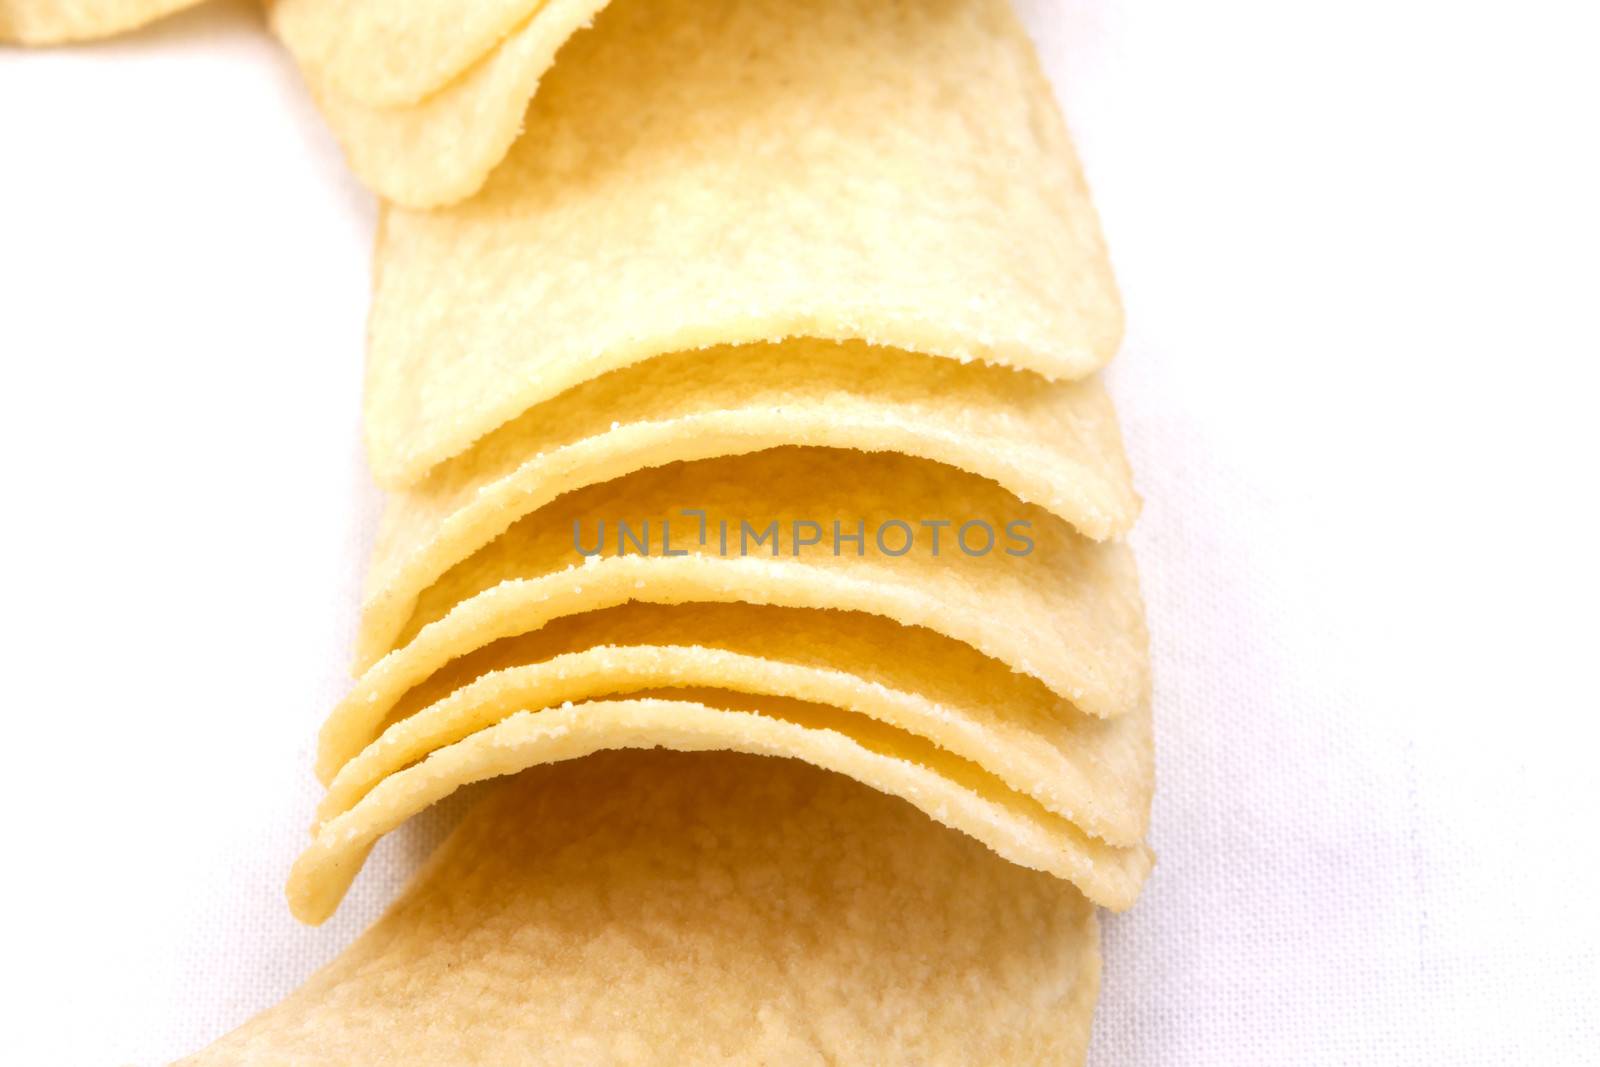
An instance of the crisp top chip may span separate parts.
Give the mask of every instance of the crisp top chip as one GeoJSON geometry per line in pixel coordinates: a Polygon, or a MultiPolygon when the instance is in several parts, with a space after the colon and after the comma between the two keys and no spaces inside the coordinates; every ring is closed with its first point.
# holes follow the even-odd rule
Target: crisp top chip
{"type": "Polygon", "coordinates": [[[373,468],[384,485],[407,485],[529,407],[610,370],[674,351],[799,336],[869,341],[935,355],[1008,364],[1056,378],[1085,377],[1111,358],[1121,335],[1121,311],[1096,219],[1050,90],[1006,0],[941,0],[889,5],[873,0],[635,0],[607,8],[592,31],[574,36],[527,112],[524,135],[478,196],[442,211],[385,211],[377,253],[365,420],[373,468]]]}
{"type": "Polygon", "coordinates": [[[1085,1054],[1100,971],[1094,912],[1072,886],[1005,862],[896,799],[794,761],[731,755],[626,752],[542,767],[511,780],[473,811],[382,921],[295,994],[188,1062],[198,1065],[399,1063],[670,1064],[1080,1064],[1085,1054]]]}
{"type": "Polygon", "coordinates": [[[1031,373],[862,345],[797,339],[774,345],[731,346],[667,355],[604,375],[537,406],[434,470],[421,484],[391,496],[369,574],[356,667],[363,670],[387,652],[415,605],[417,594],[516,520],[566,492],[650,466],[791,445],[818,445],[918,455],[989,477],[1097,539],[1125,533],[1139,510],[1111,402],[1097,379],[1053,383],[1031,373]]]}
{"type": "Polygon", "coordinates": [[[986,768],[1009,787],[1112,844],[1135,845],[1145,834],[1153,781],[1149,706],[1108,721],[1081,714],[1037,681],[986,658],[959,642],[863,613],[758,607],[741,604],[629,605],[574,616],[455,660],[405,696],[381,736],[339,771],[317,813],[323,821],[343,813],[386,776],[518,711],[659,687],[707,687],[828,704],[883,721],[986,768]]]}
{"type": "Polygon", "coordinates": [[[336,908],[376,840],[413,815],[465,785],[529,768],[621,748],[666,748],[681,751],[724,750],[801,759],[910,801],[934,820],[970,835],[1012,862],[1068,879],[1097,904],[1120,911],[1133,904],[1153,862],[1145,846],[1117,847],[1091,837],[1069,821],[1010,789],[982,768],[886,724],[835,708],[780,698],[699,689],[674,691],[671,700],[647,691],[636,698],[588,702],[535,711],[520,711],[384,779],[352,808],[319,827],[291,871],[287,891],[292,912],[305,922],[320,923],[336,908]]]}
{"type": "Polygon", "coordinates": [[[492,641],[528,632],[562,616],[637,600],[656,603],[732,602],[869,612],[945,634],[1037,679],[1090,714],[1113,717],[1139,708],[1149,692],[1147,641],[1133,561],[1125,545],[1088,541],[1047,511],[1021,503],[992,482],[945,466],[894,454],[864,454],[832,449],[786,448],[724,459],[672,464],[568,494],[516,523],[504,535],[450,571],[423,594],[397,648],[364,673],[322,728],[318,768],[325,781],[369,741],[401,695],[450,660],[492,641]],[[652,555],[638,555],[636,542],[624,540],[623,522],[637,536],[649,524],[652,555]],[[594,547],[604,523],[606,556],[579,556],[594,547]],[[684,509],[704,511],[706,540],[697,544],[699,520],[684,509]],[[818,542],[802,549],[797,542],[814,534],[818,542]]]}
{"type": "Polygon", "coordinates": [[[170,14],[194,5],[200,0],[0,0],[0,41],[29,45],[44,45],[107,37],[132,30],[170,14]]]}

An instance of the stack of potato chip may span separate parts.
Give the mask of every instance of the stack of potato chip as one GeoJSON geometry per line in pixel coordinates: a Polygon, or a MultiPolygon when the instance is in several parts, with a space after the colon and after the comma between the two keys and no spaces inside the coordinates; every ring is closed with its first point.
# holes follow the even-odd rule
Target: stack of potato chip
{"type": "Polygon", "coordinates": [[[1096,218],[1048,86],[1005,0],[440,0],[275,0],[270,14],[360,175],[386,199],[376,257],[365,417],[373,471],[391,494],[369,578],[354,687],[322,729],[317,771],[329,788],[288,888],[294,914],[315,923],[331,914],[379,837],[466,783],[517,774],[461,827],[385,919],[297,994],[198,1056],[195,1062],[628,1062],[1057,1063],[1082,1061],[1100,971],[1093,908],[1131,906],[1152,864],[1145,837],[1153,777],[1146,631],[1126,533],[1139,510],[1111,405],[1096,376],[1120,342],[1121,312],[1096,218]]]}

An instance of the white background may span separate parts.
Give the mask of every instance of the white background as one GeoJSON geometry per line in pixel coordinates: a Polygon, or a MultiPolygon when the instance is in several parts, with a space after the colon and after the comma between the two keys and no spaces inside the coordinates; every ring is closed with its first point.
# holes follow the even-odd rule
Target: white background
{"type": "MultiPolygon", "coordinates": [[[[1137,537],[1157,655],[1161,786],[1154,832],[1162,863],[1137,910],[1109,923],[1095,1064],[1600,1063],[1597,546],[1600,265],[1594,24],[1584,5],[1185,3],[1031,0],[1024,4],[1094,184],[1130,314],[1128,342],[1111,376],[1147,507],[1137,537]]],[[[316,930],[290,920],[279,887],[312,815],[311,741],[322,714],[343,689],[359,581],[377,505],[358,442],[360,368],[374,204],[350,179],[289,65],[246,6],[211,7],[113,44],[34,55],[0,50],[0,545],[4,674],[3,1063],[154,1064],[203,1044],[285,993],[365,926],[441,829],[437,815],[387,842],[335,920],[316,930]]]]}

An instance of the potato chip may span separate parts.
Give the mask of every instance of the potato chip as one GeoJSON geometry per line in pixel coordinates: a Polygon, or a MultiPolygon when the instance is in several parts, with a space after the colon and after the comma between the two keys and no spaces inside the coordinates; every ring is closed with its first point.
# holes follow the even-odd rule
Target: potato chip
{"type": "MultiPolygon", "coordinates": [[[[307,84],[357,176],[384,199],[420,209],[456,202],[476,192],[522,131],[527,104],[570,35],[585,27],[607,0],[547,0],[524,26],[457,78],[417,103],[399,106],[376,105],[343,95],[308,73],[307,84]]],[[[475,4],[457,11],[476,12],[475,4]]]]}
{"type": "Polygon", "coordinates": [[[536,407],[434,470],[422,484],[391,497],[369,575],[356,667],[363,671],[389,650],[422,590],[521,517],[570,490],[669,462],[756,451],[787,444],[895,451],[943,462],[991,478],[1023,499],[1035,502],[1097,540],[1122,534],[1139,511],[1112,405],[1097,380],[1051,383],[1034,374],[865,346],[798,339],[775,345],[735,346],[664,356],[601,376],[536,407]]]}
{"type": "MultiPolygon", "coordinates": [[[[638,0],[606,9],[593,31],[573,37],[528,111],[524,135],[478,196],[444,211],[386,210],[376,253],[366,403],[368,443],[375,475],[388,487],[406,485],[528,408],[608,371],[671,352],[800,336],[867,341],[908,351],[1016,366],[1054,378],[1082,378],[1110,359],[1121,336],[1121,310],[1095,216],[1052,95],[1005,0],[931,0],[908,5],[859,0],[638,0]]],[[[431,158],[464,153],[407,133],[431,158]]]]}
{"type": "Polygon", "coordinates": [[[1082,715],[1034,679],[1014,673],[961,643],[864,613],[756,607],[742,604],[629,605],[563,619],[531,634],[498,642],[447,665],[399,702],[383,735],[341,768],[317,812],[324,822],[344,812],[387,776],[518,711],[656,688],[705,687],[826,704],[883,721],[985,768],[1012,789],[1111,844],[1136,845],[1146,831],[1153,775],[1149,706],[1111,721],[1082,715]]]}
{"type": "Polygon", "coordinates": [[[163,17],[194,5],[199,0],[0,0],[0,41],[28,45],[46,45],[101,38],[130,31],[163,17]]]}
{"type": "Polygon", "coordinates": [[[636,698],[599,701],[517,712],[384,779],[349,810],[321,825],[291,871],[287,891],[292,912],[303,921],[320,924],[334,911],[378,838],[463,785],[602,751],[627,748],[665,748],[680,751],[722,750],[797,758],[908,800],[936,821],[974,837],[1011,862],[1069,880],[1095,903],[1120,911],[1132,905],[1152,863],[1145,846],[1116,847],[1089,836],[1072,823],[1011,790],[981,768],[891,726],[835,708],[775,697],[754,697],[720,691],[683,688],[669,700],[648,692],[636,698]]]}
{"type": "Polygon", "coordinates": [[[635,600],[659,604],[735,601],[801,608],[835,608],[873,613],[965,642],[1016,671],[1035,677],[1091,715],[1111,717],[1139,708],[1149,688],[1146,636],[1134,565],[1125,545],[1089,541],[1044,509],[1021,503],[993,482],[935,463],[892,454],[864,454],[833,449],[782,448],[749,455],[662,466],[568,494],[515,523],[504,535],[458,565],[422,594],[397,648],[365,672],[324,724],[317,766],[324,781],[373,738],[400,695],[450,660],[493,641],[530,631],[563,616],[635,600]],[[646,536],[653,554],[643,556],[629,534],[646,536]],[[578,554],[595,549],[603,532],[606,556],[578,554]]]}
{"type": "MultiPolygon", "coordinates": [[[[484,57],[531,20],[548,18],[548,4],[541,0],[478,0],[468,5],[435,0],[270,0],[271,25],[309,79],[352,102],[378,105],[414,104],[432,95],[484,57]]],[[[604,5],[604,0],[590,3],[591,13],[604,5]]]]}
{"type": "Polygon", "coordinates": [[[507,782],[472,811],[390,911],[347,951],[284,1001],[187,1062],[202,1065],[398,1063],[662,1064],[1082,1064],[1101,970],[1094,911],[1071,886],[1003,862],[898,800],[797,762],[736,755],[621,752],[540,768],[507,782]]]}

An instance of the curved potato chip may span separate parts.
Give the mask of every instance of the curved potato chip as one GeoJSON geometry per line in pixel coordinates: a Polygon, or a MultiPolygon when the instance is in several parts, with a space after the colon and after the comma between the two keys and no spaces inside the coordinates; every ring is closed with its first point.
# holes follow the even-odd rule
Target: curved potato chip
{"type": "Polygon", "coordinates": [[[371,104],[342,95],[308,72],[306,82],[357,176],[385,200],[419,209],[457,202],[476,193],[522,132],[527,105],[567,39],[587,25],[608,0],[546,0],[536,15],[459,77],[417,103],[397,107],[371,104]]]}
{"type": "Polygon", "coordinates": [[[455,660],[406,696],[385,732],[339,770],[317,812],[324,822],[351,808],[383,778],[518,711],[652,689],[711,688],[825,704],[864,715],[918,736],[985,769],[1011,788],[1112,845],[1136,845],[1145,835],[1153,776],[1149,706],[1113,721],[1081,715],[1035,680],[1009,671],[959,642],[866,614],[713,604],[666,606],[635,604],[576,616],[455,660]]]}
{"type": "Polygon", "coordinates": [[[607,8],[593,31],[573,37],[528,110],[524,134],[478,196],[444,211],[385,210],[376,254],[366,399],[368,443],[374,472],[386,486],[406,485],[533,405],[608,371],[669,352],[798,336],[859,340],[940,356],[1008,364],[1055,378],[1084,378],[1110,359],[1121,336],[1121,311],[1097,221],[1053,98],[1023,31],[1004,0],[933,0],[905,5],[862,0],[637,0],[607,8]]]}
{"type": "Polygon", "coordinates": [[[1138,708],[1149,691],[1147,641],[1134,565],[1124,544],[1088,541],[1042,508],[1021,503],[993,482],[944,466],[891,453],[866,455],[833,449],[781,448],[745,456],[671,464],[567,494],[514,524],[504,535],[458,565],[422,594],[397,648],[364,673],[323,725],[317,767],[324,781],[370,740],[400,695],[448,661],[492,641],[537,629],[555,618],[636,600],[660,604],[733,601],[801,608],[833,608],[868,612],[950,636],[1040,681],[1090,714],[1109,718],[1138,708]],[[652,540],[653,555],[579,556],[580,527],[609,529],[620,542],[623,522],[652,540]],[[969,555],[958,540],[969,524],[983,524],[994,540],[986,555],[969,555]],[[808,522],[822,540],[804,552],[793,534],[808,522]],[[683,509],[704,510],[704,544],[693,541],[697,523],[683,509]],[[914,539],[901,556],[892,554],[906,537],[914,539]],[[775,534],[759,544],[745,533],[775,534]]]}
{"type": "Polygon", "coordinates": [[[467,817],[383,919],[298,991],[189,1061],[190,1067],[349,1063],[714,1064],[1082,1064],[1101,970],[1094,910],[1071,886],[1001,861],[970,839],[936,825],[908,804],[798,762],[734,754],[607,753],[527,772],[495,791],[467,817]]]}
{"type": "MultiPolygon", "coordinates": [[[[352,102],[388,106],[414,104],[432,95],[490,53],[524,24],[541,18],[551,5],[543,0],[475,0],[470,4],[431,0],[269,0],[271,24],[308,79],[352,102]]],[[[590,0],[591,13],[604,5],[605,0],[590,0]]]]}
{"type": "Polygon", "coordinates": [[[897,452],[939,461],[995,480],[1023,500],[1036,502],[1096,540],[1121,535],[1139,511],[1113,408],[1098,380],[1051,383],[1033,374],[848,343],[796,339],[777,345],[733,346],[664,356],[596,378],[534,408],[434,470],[422,484],[390,497],[371,568],[357,651],[357,670],[364,670],[388,651],[423,589],[528,513],[569,491],[654,466],[796,444],[897,452]]]}
{"type": "Polygon", "coordinates": [[[749,754],[798,758],[911,802],[934,820],[977,839],[1008,860],[1071,881],[1093,902],[1120,911],[1136,899],[1153,859],[1145,846],[1117,847],[1090,837],[1070,822],[1009,789],[983,769],[900,730],[839,709],[779,698],[685,689],[688,699],[643,697],[592,702],[514,714],[384,779],[349,810],[321,825],[291,870],[287,890],[291,911],[304,922],[320,923],[333,913],[379,837],[462,786],[536,766],[621,748],[665,748],[680,751],[728,750],[749,754]]]}
{"type": "Polygon", "coordinates": [[[195,4],[200,0],[0,0],[0,41],[35,46],[103,38],[130,31],[195,4]]]}

